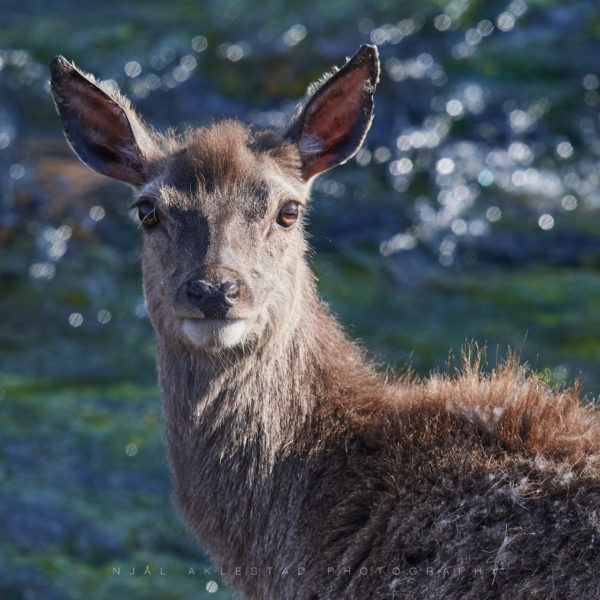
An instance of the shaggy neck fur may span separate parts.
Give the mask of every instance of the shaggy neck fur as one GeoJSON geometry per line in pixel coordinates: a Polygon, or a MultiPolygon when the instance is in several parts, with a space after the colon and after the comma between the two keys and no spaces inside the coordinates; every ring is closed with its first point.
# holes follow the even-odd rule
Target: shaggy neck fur
{"type": "MultiPolygon", "coordinates": [[[[285,539],[264,539],[265,519],[286,519],[290,505],[304,496],[294,488],[302,476],[290,477],[289,469],[315,455],[331,433],[345,427],[342,417],[343,407],[350,399],[357,413],[362,401],[356,394],[362,389],[378,394],[381,402],[384,388],[360,350],[345,337],[337,323],[317,299],[312,278],[306,266],[304,286],[287,312],[286,324],[273,323],[254,348],[211,354],[173,346],[166,340],[158,339],[158,363],[168,447],[175,480],[175,495],[188,523],[219,565],[229,568],[258,564],[277,565],[286,558],[285,539]],[[211,516],[202,519],[208,509],[211,516]]],[[[280,529],[290,531],[294,523],[282,524],[280,529]]]]}

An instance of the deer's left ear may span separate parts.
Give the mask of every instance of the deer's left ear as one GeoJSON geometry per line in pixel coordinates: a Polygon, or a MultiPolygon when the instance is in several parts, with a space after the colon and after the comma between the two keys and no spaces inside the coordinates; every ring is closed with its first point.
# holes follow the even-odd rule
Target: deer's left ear
{"type": "Polygon", "coordinates": [[[302,163],[303,178],[307,180],[316,175],[348,160],[358,151],[371,124],[373,113],[373,96],[380,72],[377,47],[370,45],[363,45],[355,55],[312,94],[306,105],[289,130],[286,137],[297,143],[302,163]]]}

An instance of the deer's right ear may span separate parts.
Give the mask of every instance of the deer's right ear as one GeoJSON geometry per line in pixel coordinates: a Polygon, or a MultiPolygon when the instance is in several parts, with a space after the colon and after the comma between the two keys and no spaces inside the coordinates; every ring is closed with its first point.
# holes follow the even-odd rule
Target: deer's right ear
{"type": "Polygon", "coordinates": [[[61,116],[66,137],[74,151],[84,163],[100,173],[138,187],[147,182],[147,160],[156,153],[156,149],[148,133],[125,98],[116,99],[106,91],[91,77],[87,77],[73,65],[61,56],[56,56],[50,64],[51,77],[50,88],[58,111],[61,116]]]}
{"type": "Polygon", "coordinates": [[[348,160],[358,151],[371,124],[373,112],[373,96],[380,72],[377,46],[363,45],[356,54],[314,91],[314,86],[310,97],[303,110],[295,120],[286,136],[297,144],[302,164],[302,173],[305,180],[348,160]]]}

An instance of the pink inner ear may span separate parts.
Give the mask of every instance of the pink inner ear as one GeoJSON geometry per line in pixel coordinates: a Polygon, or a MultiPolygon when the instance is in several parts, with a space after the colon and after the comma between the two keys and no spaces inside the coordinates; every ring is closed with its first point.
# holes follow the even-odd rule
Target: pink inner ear
{"type": "Polygon", "coordinates": [[[73,93],[71,103],[72,108],[81,121],[82,127],[87,129],[87,134],[97,144],[111,149],[124,147],[128,144],[135,144],[129,123],[117,105],[110,104],[91,87],[79,84],[75,84],[78,90],[73,93]]]}
{"type": "Polygon", "coordinates": [[[62,95],[68,108],[66,132],[77,154],[88,165],[103,174],[137,186],[143,182],[142,163],[143,155],[138,145],[129,120],[122,107],[107,96],[102,91],[86,81],[72,80],[64,83],[62,95]]]}
{"type": "Polygon", "coordinates": [[[324,91],[322,98],[315,98],[315,106],[309,107],[299,145],[301,155],[304,163],[303,174],[306,179],[331,167],[346,159],[343,152],[347,143],[351,143],[356,136],[356,128],[359,123],[366,93],[366,87],[369,77],[368,65],[364,64],[353,70],[324,91]]]}

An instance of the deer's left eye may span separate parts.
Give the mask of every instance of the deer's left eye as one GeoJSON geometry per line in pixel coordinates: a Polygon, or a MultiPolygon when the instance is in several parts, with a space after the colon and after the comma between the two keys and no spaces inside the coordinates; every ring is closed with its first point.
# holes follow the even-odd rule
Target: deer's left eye
{"type": "Polygon", "coordinates": [[[159,223],[159,219],[155,204],[148,200],[141,200],[137,205],[138,211],[138,215],[141,224],[144,228],[149,229],[155,226],[159,223]]]}
{"type": "Polygon", "coordinates": [[[290,228],[294,225],[298,218],[299,213],[298,202],[290,201],[281,206],[277,218],[277,224],[286,229],[290,228]]]}

